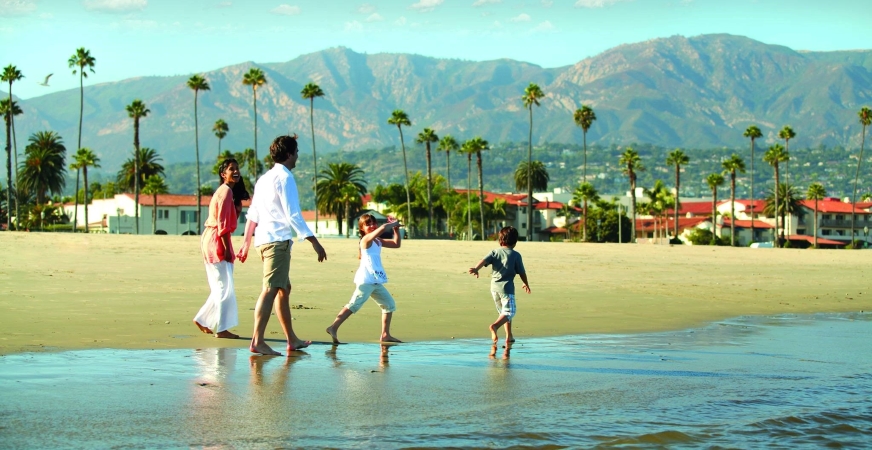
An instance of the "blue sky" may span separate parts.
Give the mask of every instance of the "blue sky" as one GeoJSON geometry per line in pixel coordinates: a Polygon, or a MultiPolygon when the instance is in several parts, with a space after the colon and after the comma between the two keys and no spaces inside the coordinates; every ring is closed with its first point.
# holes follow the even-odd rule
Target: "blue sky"
{"type": "Polygon", "coordinates": [[[413,53],[434,57],[485,60],[509,58],[549,67],[569,65],[618,45],[674,35],[693,36],[712,33],[731,33],[800,50],[828,51],[872,48],[872,5],[869,0],[585,0],[318,0],[0,0],[0,65],[15,64],[27,78],[13,86],[13,93],[26,98],[79,86],[66,63],[77,47],[87,47],[97,60],[95,72],[85,81],[87,85],[149,75],[183,75],[207,71],[246,61],[261,63],[288,61],[300,55],[341,45],[363,53],[413,53]],[[54,73],[47,88],[38,85],[48,73],[54,73]]]}

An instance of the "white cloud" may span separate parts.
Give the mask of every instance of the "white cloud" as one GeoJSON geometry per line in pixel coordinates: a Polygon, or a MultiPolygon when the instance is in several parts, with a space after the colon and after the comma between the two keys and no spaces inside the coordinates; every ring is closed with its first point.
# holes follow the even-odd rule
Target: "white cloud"
{"type": "Polygon", "coordinates": [[[539,24],[530,31],[537,33],[548,33],[557,31],[556,27],[549,21],[544,21],[539,24]]]}
{"type": "Polygon", "coordinates": [[[627,0],[577,0],[575,4],[575,8],[601,8],[605,7],[624,1],[629,1],[627,0]]]}
{"type": "Polygon", "coordinates": [[[402,26],[406,25],[407,21],[407,19],[403,16],[400,17],[394,21],[394,24],[398,26],[402,26]]]}
{"type": "Polygon", "coordinates": [[[418,2],[410,6],[409,8],[423,13],[433,11],[437,7],[441,5],[445,0],[419,0],[418,2]]]}
{"type": "Polygon", "coordinates": [[[300,15],[301,11],[300,7],[286,4],[282,4],[269,11],[272,13],[278,15],[284,15],[289,16],[300,15]]]}
{"type": "Polygon", "coordinates": [[[364,20],[367,22],[379,22],[385,20],[382,16],[377,13],[373,13],[364,20]]]}
{"type": "Polygon", "coordinates": [[[51,13],[42,13],[39,15],[40,19],[53,19],[54,17],[55,16],[51,13]]]}
{"type": "Polygon", "coordinates": [[[511,22],[517,23],[522,22],[527,22],[531,21],[531,17],[527,14],[526,13],[522,13],[517,16],[510,19],[508,20],[511,22]]]}
{"type": "Polygon", "coordinates": [[[364,3],[357,8],[357,13],[365,15],[372,14],[376,12],[377,11],[377,7],[373,5],[366,3],[364,3]]]}
{"type": "Polygon", "coordinates": [[[475,2],[471,5],[474,7],[478,7],[483,6],[489,4],[497,4],[502,3],[502,0],[475,0],[475,2]]]}
{"type": "Polygon", "coordinates": [[[348,32],[358,32],[363,30],[363,25],[359,22],[355,20],[356,21],[346,22],[345,25],[345,31],[348,32]]]}
{"type": "Polygon", "coordinates": [[[0,16],[8,16],[6,17],[26,15],[35,11],[37,7],[35,0],[0,0],[0,16]]]}
{"type": "Polygon", "coordinates": [[[84,0],[83,5],[88,10],[112,13],[123,13],[133,11],[140,11],[146,8],[148,4],[148,0],[84,0]]]}
{"type": "Polygon", "coordinates": [[[491,28],[496,29],[501,29],[503,26],[501,22],[497,20],[498,21],[494,21],[491,28]]]}
{"type": "Polygon", "coordinates": [[[216,5],[216,7],[221,8],[227,8],[232,6],[232,2],[228,1],[222,1],[216,5]]]}
{"type": "Polygon", "coordinates": [[[550,8],[553,4],[554,2],[551,0],[541,0],[541,3],[544,8],[550,8]]]}

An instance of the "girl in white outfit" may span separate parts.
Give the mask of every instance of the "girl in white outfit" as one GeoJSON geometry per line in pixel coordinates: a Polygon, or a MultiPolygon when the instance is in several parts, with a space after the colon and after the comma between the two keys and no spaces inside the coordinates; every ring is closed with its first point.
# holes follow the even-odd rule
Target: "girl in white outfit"
{"type": "Polygon", "coordinates": [[[378,225],[374,217],[368,214],[364,214],[360,217],[358,225],[360,237],[359,250],[360,265],[355,275],[354,281],[356,288],[348,304],[341,309],[333,323],[325,331],[331,335],[334,344],[340,344],[337,335],[339,328],[346,319],[359,310],[370,297],[382,308],[382,330],[380,342],[403,342],[389,334],[392,315],[396,308],[394,300],[384,285],[388,280],[381,261],[381,248],[401,248],[400,223],[391,217],[386,224],[378,225]],[[381,239],[380,235],[389,230],[393,230],[393,237],[389,239],[381,239]]]}

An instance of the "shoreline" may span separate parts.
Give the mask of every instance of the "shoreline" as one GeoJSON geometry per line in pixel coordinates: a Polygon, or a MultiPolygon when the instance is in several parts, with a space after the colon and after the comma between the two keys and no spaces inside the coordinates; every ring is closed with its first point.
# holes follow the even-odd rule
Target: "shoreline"
{"type": "MultiPolygon", "coordinates": [[[[872,310],[872,296],[859,268],[868,262],[862,251],[831,250],[765,249],[715,247],[520,242],[516,248],[523,256],[533,294],[518,293],[518,310],[513,329],[517,338],[599,334],[627,334],[688,329],[739,316],[858,312],[872,310]]],[[[217,339],[199,333],[191,320],[209,293],[196,236],[67,235],[60,233],[0,233],[0,244],[7,250],[0,259],[0,354],[99,348],[134,349],[247,347],[249,341],[217,339]]],[[[398,302],[391,333],[407,342],[489,337],[487,327],[497,316],[488,292],[489,276],[476,279],[464,272],[498,244],[490,242],[406,240],[401,249],[384,251],[383,259],[389,278],[388,288],[398,302]]],[[[305,309],[292,309],[295,330],[301,338],[329,343],[325,329],[351,295],[353,274],[357,267],[355,239],[322,239],[329,260],[319,265],[308,242],[294,242],[291,304],[305,309]]],[[[254,303],[260,290],[260,261],[255,257],[234,267],[240,324],[231,331],[250,338],[254,303]]],[[[370,302],[344,324],[338,336],[345,343],[377,342],[381,314],[374,302],[370,302]]],[[[285,347],[277,318],[271,318],[266,334],[277,351],[285,347]]]]}

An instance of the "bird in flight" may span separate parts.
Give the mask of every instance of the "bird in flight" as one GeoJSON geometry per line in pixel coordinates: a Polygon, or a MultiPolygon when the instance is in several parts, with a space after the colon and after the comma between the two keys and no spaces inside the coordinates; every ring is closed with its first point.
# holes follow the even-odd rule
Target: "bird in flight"
{"type": "Polygon", "coordinates": [[[39,85],[48,87],[50,85],[48,84],[49,78],[54,74],[52,73],[51,73],[46,76],[44,81],[40,83],[38,83],[39,85]]]}

